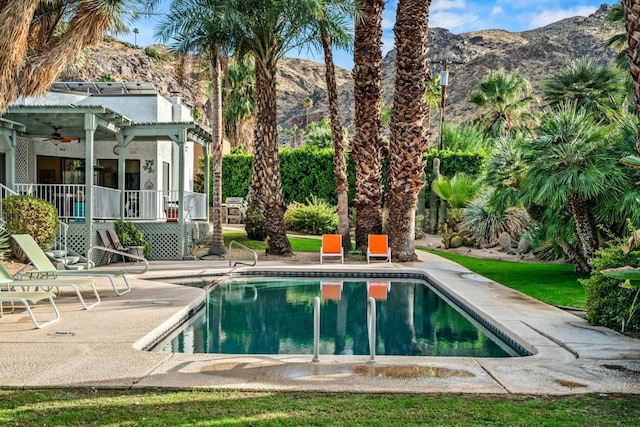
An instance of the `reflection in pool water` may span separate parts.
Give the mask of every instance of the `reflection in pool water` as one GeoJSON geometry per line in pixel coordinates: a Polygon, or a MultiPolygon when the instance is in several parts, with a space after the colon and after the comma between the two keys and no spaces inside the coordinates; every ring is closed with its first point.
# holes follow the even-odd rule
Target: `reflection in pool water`
{"type": "Polygon", "coordinates": [[[372,279],[367,280],[351,279],[304,280],[294,279],[243,278],[226,281],[210,290],[205,308],[199,312],[178,331],[158,346],[163,352],[192,353],[258,354],[313,354],[313,301],[316,296],[321,297],[320,338],[320,354],[353,355],[369,355],[367,323],[368,296],[376,300],[377,324],[376,351],[377,355],[493,357],[519,356],[517,352],[479,325],[461,310],[441,297],[425,281],[372,279]]]}

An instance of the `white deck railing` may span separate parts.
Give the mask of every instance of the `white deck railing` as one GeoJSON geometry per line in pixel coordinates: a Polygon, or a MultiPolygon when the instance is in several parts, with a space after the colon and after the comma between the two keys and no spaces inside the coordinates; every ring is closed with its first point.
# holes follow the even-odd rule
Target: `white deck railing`
{"type": "MultiPolygon", "coordinates": [[[[176,189],[171,191],[153,190],[126,190],[124,197],[124,220],[165,220],[171,216],[171,209],[182,213],[185,221],[200,220],[206,219],[206,194],[185,191],[183,201],[179,201],[179,193],[176,189]]],[[[86,207],[85,202],[86,186],[81,184],[15,184],[16,193],[34,196],[51,202],[58,210],[59,218],[66,222],[83,222],[86,217],[86,207]]],[[[120,191],[116,189],[98,186],[93,186],[93,197],[94,219],[101,220],[110,220],[121,217],[121,204],[120,191]]]]}

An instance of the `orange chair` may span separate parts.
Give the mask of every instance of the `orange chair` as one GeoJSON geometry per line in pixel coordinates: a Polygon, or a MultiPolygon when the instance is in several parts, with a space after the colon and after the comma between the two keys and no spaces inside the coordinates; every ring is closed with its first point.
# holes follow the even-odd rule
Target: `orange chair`
{"type": "Polygon", "coordinates": [[[322,234],[322,244],[320,252],[320,263],[323,263],[324,258],[334,258],[338,257],[341,263],[344,263],[344,255],[342,247],[342,235],[338,234],[322,234]]]}
{"type": "Polygon", "coordinates": [[[369,264],[372,260],[372,258],[382,258],[382,261],[391,262],[391,251],[388,244],[388,236],[381,234],[370,234],[368,237],[368,242],[367,261],[369,264]]]}
{"type": "Polygon", "coordinates": [[[341,281],[339,282],[321,282],[321,291],[322,299],[327,300],[333,300],[338,301],[341,299],[341,295],[343,287],[343,282],[341,281]]]}
{"type": "Polygon", "coordinates": [[[367,291],[368,297],[372,297],[377,301],[384,301],[387,299],[387,295],[390,290],[390,285],[391,285],[390,281],[367,281],[367,291]]]}

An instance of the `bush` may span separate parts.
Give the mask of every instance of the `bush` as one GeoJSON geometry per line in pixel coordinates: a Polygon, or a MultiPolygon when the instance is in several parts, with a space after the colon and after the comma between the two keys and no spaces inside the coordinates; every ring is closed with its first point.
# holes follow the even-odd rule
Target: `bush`
{"type": "Polygon", "coordinates": [[[145,237],[143,232],[132,223],[119,218],[115,222],[115,230],[122,245],[126,247],[133,246],[139,246],[143,247],[143,253],[145,257],[149,255],[151,251],[151,247],[150,244],[145,237]]]}
{"type": "Polygon", "coordinates": [[[284,216],[285,224],[289,229],[314,235],[318,235],[335,232],[338,225],[338,217],[336,212],[336,208],[321,200],[314,196],[310,200],[308,199],[306,204],[295,202],[289,205],[284,216]]]}
{"type": "MultiPolygon", "coordinates": [[[[6,231],[10,234],[30,234],[42,249],[49,249],[54,244],[58,225],[58,211],[54,205],[42,199],[30,196],[22,195],[14,195],[4,199],[2,205],[2,214],[6,224],[6,231]]],[[[16,250],[16,246],[12,246],[17,256],[20,252],[16,250]]]]}
{"type": "MultiPolygon", "coordinates": [[[[590,263],[593,269],[590,278],[581,280],[586,292],[587,304],[587,318],[591,324],[604,326],[620,330],[623,321],[627,318],[629,308],[632,304],[635,292],[620,287],[621,280],[604,277],[600,272],[605,269],[627,266],[640,267],[640,253],[633,251],[626,255],[623,252],[621,246],[617,245],[600,249],[590,263]]],[[[625,327],[625,331],[640,331],[640,317],[634,316],[625,327]]]]}
{"type": "Polygon", "coordinates": [[[260,210],[256,207],[249,206],[246,213],[245,218],[245,230],[249,239],[259,241],[264,241],[267,236],[265,225],[265,220],[264,216],[260,212],[260,210]]]}

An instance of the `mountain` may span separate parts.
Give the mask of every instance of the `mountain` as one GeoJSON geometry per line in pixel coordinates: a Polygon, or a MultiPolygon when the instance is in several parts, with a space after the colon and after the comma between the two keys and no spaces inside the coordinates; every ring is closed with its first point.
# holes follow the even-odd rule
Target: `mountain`
{"type": "MultiPolygon", "coordinates": [[[[617,53],[604,44],[617,31],[604,26],[604,18],[609,6],[603,5],[591,16],[569,18],[538,29],[521,32],[509,32],[501,30],[487,30],[456,34],[441,28],[430,28],[429,47],[430,67],[432,74],[439,73],[444,58],[450,61],[449,85],[447,91],[446,122],[465,122],[477,115],[477,109],[466,101],[472,88],[492,70],[503,68],[508,72],[517,72],[532,84],[535,93],[539,93],[540,83],[563,67],[580,58],[592,58],[601,63],[610,63],[617,53]]],[[[149,81],[154,83],[162,94],[168,95],[172,91],[181,91],[184,104],[204,108],[207,101],[207,85],[204,78],[206,65],[201,58],[191,56],[182,61],[175,58],[166,47],[157,45],[142,49],[113,39],[109,39],[87,52],[84,64],[76,71],[62,76],[61,81],[96,81],[107,73],[117,81],[149,81]]],[[[304,127],[308,115],[301,103],[308,96],[314,101],[308,116],[310,122],[327,116],[327,106],[323,64],[307,60],[284,58],[279,62],[278,91],[278,122],[287,129],[293,124],[304,127]]],[[[345,126],[353,128],[353,84],[350,71],[336,68],[340,100],[340,110],[345,126]]],[[[391,104],[393,95],[395,51],[391,50],[383,60],[384,101],[391,104]]]]}

